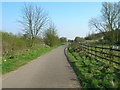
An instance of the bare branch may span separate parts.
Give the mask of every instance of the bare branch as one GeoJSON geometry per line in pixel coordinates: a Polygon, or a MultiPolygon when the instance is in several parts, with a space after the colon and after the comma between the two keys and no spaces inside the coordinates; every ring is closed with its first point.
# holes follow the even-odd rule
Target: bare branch
{"type": "Polygon", "coordinates": [[[32,4],[25,4],[23,8],[23,12],[21,13],[23,13],[21,21],[18,22],[23,25],[25,33],[30,34],[29,36],[31,36],[31,40],[32,39],[37,36],[43,27],[44,27],[48,20],[48,14],[46,13],[45,12],[41,7],[30,5],[32,4]]]}

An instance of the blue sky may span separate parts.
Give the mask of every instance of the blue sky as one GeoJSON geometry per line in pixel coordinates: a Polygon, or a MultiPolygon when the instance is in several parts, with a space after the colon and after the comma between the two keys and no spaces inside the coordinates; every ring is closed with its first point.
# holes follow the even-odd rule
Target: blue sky
{"type": "MultiPolygon", "coordinates": [[[[88,23],[91,18],[100,15],[101,6],[101,2],[37,2],[35,3],[31,2],[31,4],[34,4],[40,6],[45,10],[48,12],[49,16],[53,22],[54,22],[56,26],[58,31],[58,35],[61,37],[67,37],[69,39],[74,39],[76,36],[85,37],[90,30],[89,31],[88,23]]],[[[17,21],[20,20],[20,16],[22,15],[21,10],[24,4],[25,3],[19,2],[5,2],[3,3],[2,4],[2,19],[3,17],[2,23],[3,25],[2,30],[7,32],[11,32],[15,34],[19,32],[22,32],[21,28],[17,21]]]]}

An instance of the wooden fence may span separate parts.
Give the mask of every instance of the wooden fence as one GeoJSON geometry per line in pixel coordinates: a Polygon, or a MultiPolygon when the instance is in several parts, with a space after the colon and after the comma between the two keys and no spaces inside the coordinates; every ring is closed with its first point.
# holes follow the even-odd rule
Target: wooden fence
{"type": "MultiPolygon", "coordinates": [[[[80,43],[79,45],[79,49],[89,56],[97,60],[97,61],[103,62],[103,60],[105,60],[109,62],[109,64],[111,64],[112,66],[113,63],[119,66],[120,64],[120,50],[119,49],[115,49],[111,47],[112,48],[103,47],[95,46],[91,45],[83,44],[80,43]],[[101,60],[102,58],[102,61],[101,60]]],[[[120,70],[120,67],[119,69],[117,68],[115,69],[120,70]]]]}

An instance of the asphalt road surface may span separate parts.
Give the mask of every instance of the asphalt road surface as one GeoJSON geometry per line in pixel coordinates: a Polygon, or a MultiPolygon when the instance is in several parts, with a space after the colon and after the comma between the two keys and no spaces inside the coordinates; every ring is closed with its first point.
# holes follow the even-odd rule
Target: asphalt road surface
{"type": "Polygon", "coordinates": [[[45,54],[34,60],[14,71],[7,74],[3,75],[2,80],[2,87],[5,88],[80,88],[80,85],[78,80],[76,76],[76,75],[68,62],[64,53],[64,50],[65,46],[61,46],[45,54]]]}

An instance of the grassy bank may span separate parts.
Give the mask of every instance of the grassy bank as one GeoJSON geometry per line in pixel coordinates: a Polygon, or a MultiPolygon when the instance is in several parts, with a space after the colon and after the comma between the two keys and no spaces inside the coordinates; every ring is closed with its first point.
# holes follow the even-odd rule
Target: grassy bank
{"type": "Polygon", "coordinates": [[[67,53],[72,66],[74,69],[77,75],[79,80],[80,80],[80,84],[81,84],[83,88],[120,88],[120,76],[119,78],[120,72],[114,69],[112,65],[109,65],[98,61],[93,58],[84,56],[84,54],[80,53],[76,53],[74,50],[74,48],[70,46],[69,48],[68,46],[68,50],[67,53]]]}
{"type": "Polygon", "coordinates": [[[43,54],[48,52],[53,49],[57,47],[57,46],[52,47],[46,46],[35,46],[29,49],[27,49],[18,54],[8,54],[4,55],[2,59],[3,59],[2,66],[2,74],[4,74],[17,69],[21,66],[25,65],[26,64],[30,61],[42,55],[43,54]]]}

